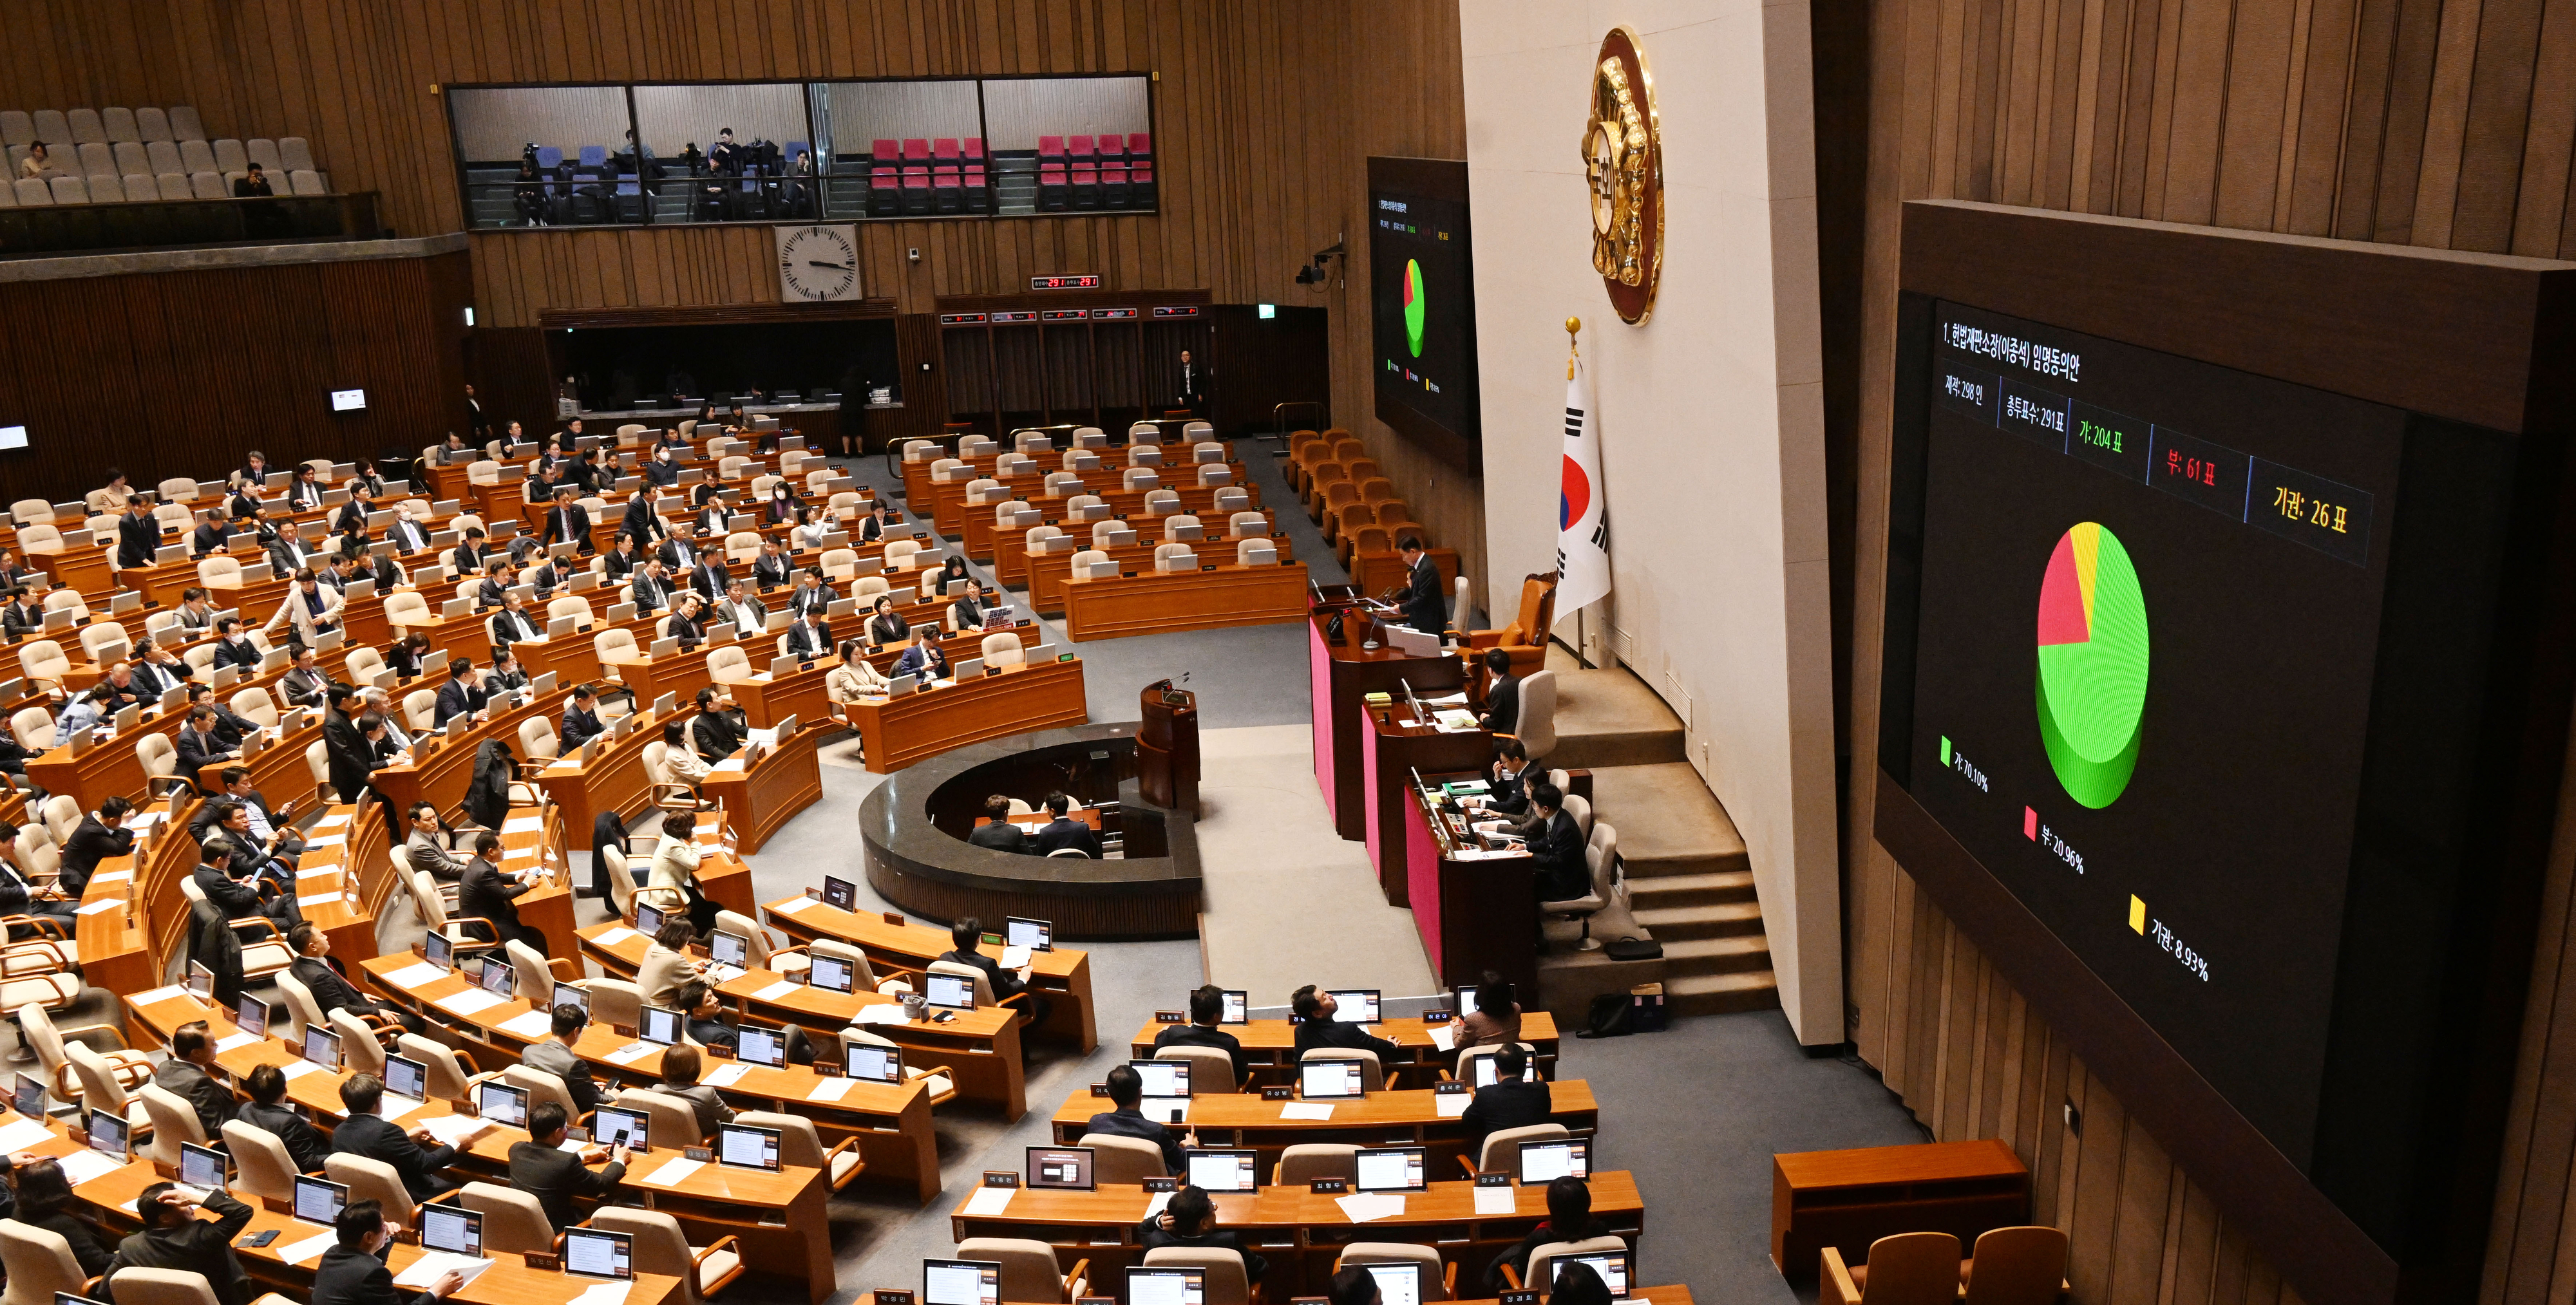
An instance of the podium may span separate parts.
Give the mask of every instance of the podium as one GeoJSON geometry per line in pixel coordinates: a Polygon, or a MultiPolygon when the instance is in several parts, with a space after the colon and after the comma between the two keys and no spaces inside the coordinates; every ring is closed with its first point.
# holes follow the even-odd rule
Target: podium
{"type": "Polygon", "coordinates": [[[1138,737],[1138,770],[1141,793],[1146,802],[1169,809],[1199,813],[1198,788],[1201,766],[1195,693],[1173,688],[1169,679],[1145,687],[1140,696],[1142,714],[1138,737]]]}

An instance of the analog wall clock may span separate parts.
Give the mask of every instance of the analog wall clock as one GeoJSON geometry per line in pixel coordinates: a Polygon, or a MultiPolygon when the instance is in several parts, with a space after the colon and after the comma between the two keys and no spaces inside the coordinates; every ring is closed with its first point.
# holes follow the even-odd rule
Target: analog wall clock
{"type": "Polygon", "coordinates": [[[854,224],[773,227],[782,302],[831,302],[856,300],[862,297],[858,267],[858,243],[854,224]]]}
{"type": "Polygon", "coordinates": [[[1589,114],[1581,144],[1589,189],[1593,232],[1593,264],[1619,317],[1630,324],[1642,324],[1652,311],[1659,279],[1664,223],[1659,129],[1651,81],[1635,33],[1623,26],[1611,29],[1600,46],[1591,83],[1589,114]]]}

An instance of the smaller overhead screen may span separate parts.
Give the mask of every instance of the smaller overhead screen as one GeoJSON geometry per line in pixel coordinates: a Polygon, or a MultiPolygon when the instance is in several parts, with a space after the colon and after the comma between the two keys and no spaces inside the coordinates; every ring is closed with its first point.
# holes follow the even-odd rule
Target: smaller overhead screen
{"type": "Polygon", "coordinates": [[[366,397],[363,389],[333,390],[330,395],[331,407],[334,412],[360,411],[366,409],[366,397]]]}
{"type": "Polygon", "coordinates": [[[0,450],[23,449],[28,447],[28,428],[23,425],[0,426],[0,450]]]}
{"type": "Polygon", "coordinates": [[[1431,443],[1435,451],[1454,462],[1476,463],[1481,435],[1467,168],[1462,160],[1368,158],[1369,191],[1367,245],[1372,287],[1372,367],[1377,415],[1388,424],[1431,443]]]}

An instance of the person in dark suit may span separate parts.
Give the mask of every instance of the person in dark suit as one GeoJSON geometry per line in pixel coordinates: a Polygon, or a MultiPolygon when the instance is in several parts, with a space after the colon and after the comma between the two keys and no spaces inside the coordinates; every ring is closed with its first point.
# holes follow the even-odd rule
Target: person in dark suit
{"type": "MultiPolygon", "coordinates": [[[[191,876],[205,902],[227,922],[266,918],[283,931],[302,921],[291,892],[263,896],[260,874],[265,862],[258,852],[235,838],[232,830],[224,829],[201,844],[201,859],[191,876]]],[[[224,999],[226,1005],[233,999],[228,994],[224,999]]]]}
{"type": "Polygon", "coordinates": [[[1103,852],[1098,834],[1084,822],[1071,820],[1068,816],[1071,804],[1069,797],[1060,791],[1047,796],[1044,804],[1054,819],[1034,834],[1033,851],[1039,855],[1047,855],[1066,847],[1080,848],[1089,858],[1100,859],[1103,852]]]}
{"type": "Polygon", "coordinates": [[[1026,994],[1020,1008],[1024,1018],[1032,1023],[1042,1023],[1053,1009],[1050,999],[1027,988],[1032,969],[1026,965],[1016,971],[1006,969],[996,960],[979,952],[982,929],[978,917],[964,916],[952,923],[952,948],[938,959],[977,968],[985,974],[996,1002],[1026,994]]]}
{"type": "Polygon", "coordinates": [[[1570,1242],[1608,1235],[1607,1225],[1591,1216],[1591,1197],[1585,1179],[1567,1173],[1551,1180],[1545,1193],[1549,1217],[1537,1225],[1519,1242],[1492,1261],[1485,1272],[1483,1297],[1494,1298],[1513,1286],[1502,1274],[1507,1265],[1517,1277],[1526,1275],[1530,1253],[1539,1246],[1556,1242],[1570,1242]]]}
{"type": "Polygon", "coordinates": [[[274,532],[273,537],[264,543],[274,576],[292,576],[311,568],[319,555],[306,545],[298,528],[291,522],[274,532]]]}
{"type": "Polygon", "coordinates": [[[342,803],[354,803],[367,787],[368,776],[379,766],[363,730],[351,714],[358,699],[356,690],[344,685],[335,685],[329,690],[324,722],[324,735],[330,780],[342,803]]]}
{"type": "Polygon", "coordinates": [[[800,613],[807,610],[826,610],[838,597],[818,565],[804,569],[797,586],[790,596],[789,605],[791,612],[800,613]]]}
{"type": "Polygon", "coordinates": [[[60,1236],[66,1241],[82,1275],[103,1276],[114,1257],[111,1251],[98,1238],[96,1227],[73,1213],[79,1207],[60,1162],[50,1157],[20,1161],[10,1173],[10,1184],[16,1188],[15,1205],[9,1217],[60,1236]]]}
{"type": "Polygon", "coordinates": [[[989,606],[981,581],[969,579],[964,593],[950,607],[950,618],[954,628],[960,631],[971,631],[981,629],[989,606]]]}
{"type": "Polygon", "coordinates": [[[562,752],[570,755],[590,739],[604,732],[606,728],[596,713],[596,688],[588,682],[573,687],[558,730],[562,752]]]}
{"type": "Polygon", "coordinates": [[[1564,796],[1554,785],[1540,784],[1531,789],[1532,814],[1540,821],[1539,827],[1526,844],[1534,859],[1537,893],[1540,901],[1563,901],[1583,897],[1589,892],[1589,871],[1584,859],[1584,838],[1574,818],[1562,809],[1564,796]]]}
{"type": "Polygon", "coordinates": [[[590,1022],[584,1007],[567,1001],[549,1011],[550,1037],[529,1045],[520,1062],[529,1069],[555,1075],[563,1080],[576,1112],[586,1115],[601,1104],[602,1093],[586,1062],[572,1047],[590,1022]]]}
{"type": "Polygon", "coordinates": [[[656,512],[651,494],[640,487],[629,499],[627,509],[622,519],[619,536],[633,541],[637,554],[648,553],[669,537],[669,527],[656,512]]]}
{"type": "Polygon", "coordinates": [[[752,582],[757,589],[766,590],[791,583],[794,572],[793,564],[781,549],[776,538],[764,538],[759,556],[753,562],[752,582]]]}
{"type": "Polygon", "coordinates": [[[387,1219],[379,1201],[365,1198],[346,1204],[334,1221],[336,1243],[325,1250],[315,1272],[311,1298],[313,1305],[432,1305],[460,1289],[466,1280],[460,1270],[448,1269],[417,1295],[397,1290],[387,1259],[395,1236],[403,1230],[400,1224],[387,1219]]]}
{"type": "Polygon", "coordinates": [[[1018,854],[1030,853],[1030,840],[1025,830],[1010,820],[1010,798],[997,794],[989,797],[984,806],[990,821],[971,830],[968,841],[972,844],[994,850],[1018,854]]]}
{"type": "Polygon", "coordinates": [[[1525,746],[1516,738],[1497,741],[1497,759],[1487,770],[1488,793],[1482,797],[1465,799],[1462,804],[1472,812],[1479,811],[1506,818],[1516,818],[1526,814],[1528,807],[1524,776],[1532,767],[1525,746]]]}
{"type": "Polygon", "coordinates": [[[1155,1144],[1161,1149],[1167,1172],[1177,1174],[1186,1172],[1183,1148],[1198,1146],[1194,1129],[1178,1139],[1165,1124],[1145,1116],[1141,1111],[1142,1078],[1133,1067],[1122,1064],[1111,1069],[1106,1076],[1105,1086],[1114,1109],[1090,1116],[1084,1132],[1134,1138],[1155,1144]]]}
{"type": "Polygon", "coordinates": [[[1191,350],[1180,350],[1178,363],[1179,369],[1178,406],[1187,410],[1194,416],[1203,416],[1209,377],[1206,367],[1194,361],[1191,350]]]}
{"type": "Polygon", "coordinates": [[[809,660],[819,659],[829,654],[834,644],[834,636],[828,624],[821,620],[821,609],[809,608],[799,614],[785,635],[788,654],[809,660]]]}
{"type": "Polygon", "coordinates": [[[249,164],[247,173],[233,181],[232,193],[235,198],[269,197],[274,195],[273,185],[267,178],[261,165],[255,162],[249,164]]]}
{"type": "Polygon", "coordinates": [[[426,1024],[420,1016],[368,997],[349,981],[339,963],[329,958],[331,943],[328,933],[309,922],[301,922],[288,930],[288,943],[297,955],[289,970],[308,989],[325,1018],[344,1008],[363,1018],[371,1016],[394,1020],[411,1033],[426,1033],[426,1024]]]}
{"type": "Polygon", "coordinates": [[[1215,1208],[1208,1192],[1194,1185],[1183,1185],[1174,1193],[1163,1212],[1144,1219],[1137,1227],[1141,1246],[1147,1250],[1165,1247],[1231,1250],[1241,1255],[1248,1281],[1257,1285],[1266,1269],[1266,1259],[1246,1248],[1237,1232],[1217,1229],[1215,1208]]]}
{"type": "Polygon", "coordinates": [[[397,510],[386,530],[386,539],[393,544],[396,552],[404,556],[411,556],[428,548],[428,533],[421,524],[406,513],[397,510]]]}
{"type": "Polygon", "coordinates": [[[227,751],[238,749],[245,738],[259,727],[214,699],[215,690],[209,685],[191,684],[188,695],[188,710],[201,706],[211,708],[214,713],[216,746],[227,751]]]}
{"type": "Polygon", "coordinates": [[[729,571],[720,554],[712,550],[699,553],[696,564],[688,573],[687,584],[710,602],[726,594],[732,580],[729,571]]]}
{"type": "Polygon", "coordinates": [[[575,543],[578,552],[586,556],[597,553],[589,514],[577,501],[576,490],[565,488],[555,491],[553,509],[549,512],[543,542],[547,545],[564,542],[575,543]]]}
{"type": "Polygon", "coordinates": [[[0,607],[0,634],[13,641],[27,636],[41,629],[44,621],[44,611],[26,586],[12,586],[8,593],[9,601],[4,607],[0,607]]]}
{"type": "Polygon", "coordinates": [[[440,1175],[457,1159],[457,1148],[439,1143],[424,1127],[407,1131],[378,1115],[385,1088],[382,1078],[361,1072],[342,1083],[340,1091],[346,1118],[332,1133],[332,1152],[375,1159],[392,1167],[415,1202],[426,1201],[452,1190],[459,1184],[440,1175]]]}
{"type": "Polygon", "coordinates": [[[700,551],[692,536],[692,524],[684,519],[670,528],[668,536],[654,554],[662,561],[666,569],[675,576],[685,576],[695,569],[700,551]]]}
{"type": "Polygon", "coordinates": [[[119,546],[117,564],[120,570],[148,566],[155,560],[162,533],[160,522],[153,516],[148,496],[137,495],[126,502],[126,513],[117,523],[119,546]]]}
{"type": "Polygon", "coordinates": [[[299,1172],[318,1172],[324,1167],[331,1149],[328,1138],[285,1102],[287,1082],[280,1066],[270,1063],[254,1069],[242,1083],[251,1100],[239,1108],[238,1120],[278,1136],[299,1172]]]}
{"type": "Polygon", "coordinates": [[[1497,647],[1484,653],[1483,663],[1492,676],[1486,691],[1486,711],[1478,717],[1481,727],[1498,734],[1517,733],[1520,680],[1510,674],[1511,662],[1509,654],[1497,647]]]}
{"type": "Polygon", "coordinates": [[[738,637],[747,640],[764,632],[767,626],[768,607],[752,594],[752,584],[745,578],[736,578],[730,581],[725,599],[717,604],[712,615],[715,622],[732,626],[738,637]]]}
{"type": "Polygon", "coordinates": [[[680,470],[669,448],[656,446],[651,457],[641,468],[644,478],[654,487],[667,488],[678,484],[680,470]]]}
{"type": "Polygon", "coordinates": [[[370,516],[373,511],[373,492],[363,483],[353,484],[350,497],[331,518],[333,530],[343,535],[364,537],[368,533],[370,516]]]}
{"type": "Polygon", "coordinates": [[[202,559],[210,554],[223,553],[228,549],[228,510],[219,505],[208,509],[205,520],[199,524],[191,534],[191,557],[202,559]]]}
{"type": "MultiPolygon", "coordinates": [[[[77,936],[77,901],[65,900],[36,885],[20,863],[15,842],[21,831],[19,826],[0,819],[0,916],[45,916],[58,923],[64,936],[77,936]]],[[[12,926],[8,933],[11,941],[21,941],[37,935],[38,929],[30,924],[12,926]]]]}
{"type": "Polygon", "coordinates": [[[315,469],[308,464],[299,464],[295,469],[286,489],[286,501],[291,511],[302,512],[317,509],[322,505],[325,489],[315,469]]]}
{"type": "Polygon", "coordinates": [[[57,886],[66,898],[78,899],[101,860],[128,855],[133,850],[135,834],[121,825],[134,808],[130,799],[114,794],[102,800],[97,809],[84,817],[64,844],[57,886]]]}
{"type": "Polygon", "coordinates": [[[482,712],[488,704],[489,694],[483,687],[481,673],[470,658],[456,657],[449,662],[449,681],[438,691],[433,714],[435,727],[444,728],[449,720],[458,714],[482,712]]]}
{"type": "Polygon", "coordinates": [[[560,1103],[549,1101],[535,1105],[529,1112],[529,1139],[512,1144],[509,1154],[510,1185],[536,1197],[557,1229],[578,1224],[582,1217],[575,1200],[602,1200],[614,1194],[625,1173],[631,1152],[623,1144],[608,1152],[609,1163],[597,1171],[586,1167],[581,1156],[560,1149],[568,1134],[568,1120],[560,1103]]]}
{"type": "Polygon", "coordinates": [[[318,655],[309,644],[296,648],[292,666],[281,679],[278,685],[292,706],[315,706],[325,702],[332,679],[318,666],[318,655]]]}
{"type": "Polygon", "coordinates": [[[495,557],[487,567],[486,576],[475,592],[475,610],[479,612],[502,606],[509,589],[515,586],[515,567],[503,558],[495,557]]]}
{"type": "Polygon", "coordinates": [[[117,1269],[132,1267],[192,1272],[205,1277],[218,1305],[245,1305],[254,1291],[230,1244],[253,1218],[253,1209],[222,1189],[211,1190],[201,1204],[218,1217],[211,1222],[195,1217],[198,1204],[166,1180],[148,1184],[135,1198],[141,1230],[123,1239],[106,1272],[111,1278],[117,1269]]]}
{"type": "Polygon", "coordinates": [[[1249,1068],[1238,1038],[1221,1029],[1224,990],[1210,983],[1194,990],[1189,999],[1190,1021],[1186,1024],[1162,1026],[1153,1043],[1157,1049],[1168,1046],[1206,1047],[1225,1051],[1230,1056],[1235,1082],[1242,1082],[1249,1068]]]}
{"type": "Polygon", "coordinates": [[[930,680],[947,678],[951,674],[948,660],[937,644],[937,632],[934,626],[926,625],[912,630],[912,643],[897,659],[889,673],[894,676],[917,675],[925,684],[930,680]]]}
{"type": "Polygon", "coordinates": [[[683,591],[676,596],[672,612],[664,628],[664,637],[676,639],[682,652],[693,651],[707,641],[706,620],[702,598],[693,591],[683,591]]]}
{"type": "Polygon", "coordinates": [[[250,639],[239,617],[226,617],[215,626],[217,640],[212,664],[215,669],[231,666],[254,672],[265,656],[255,643],[250,639]]]}
{"type": "Polygon", "coordinates": [[[691,724],[692,741],[699,755],[711,764],[730,755],[747,741],[750,728],[746,717],[725,685],[713,685],[699,690],[695,701],[700,713],[691,724]]]}
{"type": "Polygon", "coordinates": [[[637,615],[648,615],[670,604],[671,591],[664,564],[657,555],[645,559],[640,570],[632,574],[630,581],[630,591],[637,615]]]}
{"type": "Polygon", "coordinates": [[[739,1028],[722,1021],[722,1011],[714,986],[701,979],[691,979],[679,985],[672,1005],[684,1014],[686,1037],[704,1046],[718,1046],[731,1050],[739,1049],[739,1028]]]}
{"type": "Polygon", "coordinates": [[[216,731],[216,713],[214,707],[202,705],[190,709],[187,722],[174,736],[180,775],[194,780],[203,767],[231,759],[237,755],[238,749],[222,747],[216,731]]]}
{"type": "Polygon", "coordinates": [[[480,527],[469,527],[464,533],[459,543],[448,555],[448,564],[460,577],[480,574],[485,570],[487,557],[490,552],[485,543],[488,534],[480,527]]]}
{"type": "Polygon", "coordinates": [[[1292,994],[1291,1011],[1298,1021],[1294,1037],[1295,1050],[1301,1055],[1315,1047],[1371,1051],[1384,1067],[1398,1055],[1400,1045],[1392,1040],[1371,1035],[1363,1024],[1338,1020],[1338,999],[1314,985],[1305,985],[1292,994]]]}
{"type": "Polygon", "coordinates": [[[1527,1052],[1520,1043],[1508,1043],[1493,1055],[1496,1082],[1477,1089],[1461,1120],[1467,1131],[1466,1155],[1479,1157],[1485,1138],[1494,1132],[1550,1122],[1553,1113],[1549,1085],[1523,1077],[1527,1069],[1527,1052]]]}
{"type": "Polygon", "coordinates": [[[542,955],[549,949],[543,931],[520,922],[514,900],[530,890],[530,885],[518,877],[505,874],[496,865],[502,843],[498,834],[487,828],[475,837],[475,860],[468,866],[460,883],[458,916],[486,918],[494,924],[502,941],[519,940],[542,955]]]}
{"type": "Polygon", "coordinates": [[[1418,537],[1408,535],[1400,542],[1399,549],[1408,570],[1408,582],[1400,603],[1404,624],[1419,632],[1435,635],[1443,634],[1447,625],[1445,604],[1439,572],[1418,537]]]}
{"type": "Polygon", "coordinates": [[[621,534],[612,539],[610,550],[603,558],[605,578],[612,583],[630,577],[641,564],[642,558],[637,551],[636,542],[632,536],[621,534]]]}
{"type": "Polygon", "coordinates": [[[222,1125],[233,1118],[238,1106],[231,1090],[207,1071],[215,1066],[215,1055],[207,1023],[195,1020],[174,1030],[170,1040],[169,1057],[154,1071],[153,1084],[188,1101],[196,1113],[206,1137],[220,1137],[222,1125]]]}

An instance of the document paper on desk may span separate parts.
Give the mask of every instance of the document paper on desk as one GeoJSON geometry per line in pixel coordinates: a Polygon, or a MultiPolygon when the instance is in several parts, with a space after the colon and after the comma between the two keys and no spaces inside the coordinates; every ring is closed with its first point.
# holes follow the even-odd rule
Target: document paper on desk
{"type": "Polygon", "coordinates": [[[783,980],[769,985],[752,994],[755,1000],[772,1001],[781,999],[796,991],[802,985],[783,980]]]}
{"type": "Polygon", "coordinates": [[[321,1067],[310,1061],[297,1059],[281,1065],[281,1074],[286,1080],[291,1081],[310,1073],[319,1071],[321,1067]]]}
{"type": "Polygon", "coordinates": [[[478,988],[460,991],[438,999],[433,1004],[459,1017],[469,1017],[483,1010],[506,1003],[508,999],[478,988]]]}
{"type": "Polygon", "coordinates": [[[464,1138],[486,1126],[486,1122],[480,1118],[455,1114],[428,1117],[419,1124],[443,1145],[460,1146],[464,1138]]]}
{"type": "Polygon", "coordinates": [[[55,1134],[42,1123],[31,1119],[20,1119],[0,1128],[0,1154],[14,1154],[40,1143],[54,1140],[55,1134]]]}
{"type": "Polygon", "coordinates": [[[819,899],[799,896],[771,905],[768,909],[774,913],[782,912],[793,915],[819,903],[819,899]]]}
{"type": "Polygon", "coordinates": [[[976,1190],[965,1203],[962,1213],[969,1216],[989,1217],[1001,1215],[1005,1212],[1017,1189],[984,1187],[976,1190]]]}
{"type": "Polygon", "coordinates": [[[624,1305],[629,1296],[632,1284],[627,1282],[597,1284],[572,1297],[564,1305],[624,1305]]]}
{"type": "Polygon", "coordinates": [[[171,985],[132,995],[126,999],[132,1006],[146,1006],[187,995],[186,987],[179,985],[171,985]]]}
{"type": "Polygon", "coordinates": [[[76,915],[90,915],[120,909],[126,905],[125,899],[116,897],[108,897],[98,901],[86,903],[76,909],[76,915]]]}
{"type": "Polygon", "coordinates": [[[448,972],[424,960],[385,975],[385,981],[394,987],[406,990],[425,985],[443,976],[448,972]]]}
{"type": "Polygon", "coordinates": [[[1433,1101],[1436,1116],[1445,1119],[1462,1117],[1474,1098],[1470,1093],[1435,1094],[1433,1101]]]}
{"type": "Polygon", "coordinates": [[[818,1102],[837,1102],[847,1094],[853,1081],[845,1077],[821,1078],[807,1095],[806,1099],[818,1102]]]}
{"type": "Polygon", "coordinates": [[[704,1166],[704,1162],[685,1159],[674,1159],[667,1162],[653,1173],[640,1181],[645,1183],[674,1188],[704,1166]]]}
{"type": "Polygon", "coordinates": [[[912,1022],[904,1012],[903,1008],[897,1001],[865,1005],[852,1016],[850,1022],[854,1025],[883,1024],[907,1024],[912,1022]]]}
{"type": "Polygon", "coordinates": [[[602,947],[616,947],[622,945],[629,939],[636,936],[636,931],[628,927],[618,926],[602,933],[594,940],[595,944],[602,947]]]}
{"type": "Polygon", "coordinates": [[[441,1275],[450,1270],[457,1271],[468,1284],[492,1265],[493,1261],[450,1252],[431,1251],[424,1254],[394,1279],[396,1285],[425,1289],[441,1275]]]}
{"type": "Polygon", "coordinates": [[[320,1234],[285,1246],[278,1251],[279,1258],[286,1264],[299,1265],[309,1260],[316,1259],[338,1240],[336,1231],[326,1231],[320,1234]]]}
{"type": "Polygon", "coordinates": [[[506,819],[500,832],[504,834],[529,833],[539,832],[544,826],[544,819],[538,815],[506,819]]]}
{"type": "MultiPolygon", "coordinates": [[[[242,1032],[219,1039],[215,1046],[215,1051],[219,1054],[265,1041],[264,1035],[242,1032]]],[[[8,1149],[0,1146],[0,1150],[8,1149]]]]}
{"type": "Polygon", "coordinates": [[[552,1016],[548,1010],[534,1009],[517,1016],[496,1026],[498,1030],[515,1036],[533,1039],[541,1039],[551,1034],[552,1016]]]}
{"type": "Polygon", "coordinates": [[[1403,1216],[1407,1199],[1402,1195],[1376,1194],[1354,1194],[1337,1198],[1336,1202],[1350,1222],[1358,1223],[1403,1216]]]}
{"type": "Polygon", "coordinates": [[[1319,1103],[1292,1102],[1283,1105],[1279,1117],[1283,1120],[1321,1121],[1330,1119],[1333,1112],[1333,1104],[1329,1102],[1319,1103]]]}
{"type": "Polygon", "coordinates": [[[1479,1216],[1508,1216],[1517,1212],[1517,1187],[1497,1187],[1478,1186],[1474,1188],[1474,1213],[1479,1216]]]}
{"type": "Polygon", "coordinates": [[[116,1172],[123,1167],[94,1150],[85,1149],[55,1157],[73,1187],[116,1172]]]}
{"type": "Polygon", "coordinates": [[[1008,946],[1003,949],[1000,960],[1003,969],[1015,971],[1029,966],[1031,958],[1031,949],[1023,946],[1008,946]]]}
{"type": "Polygon", "coordinates": [[[1430,1026],[1427,1032],[1429,1039],[1438,1050],[1445,1053],[1455,1050],[1457,1032],[1455,1024],[1443,1024],[1430,1026]]]}

